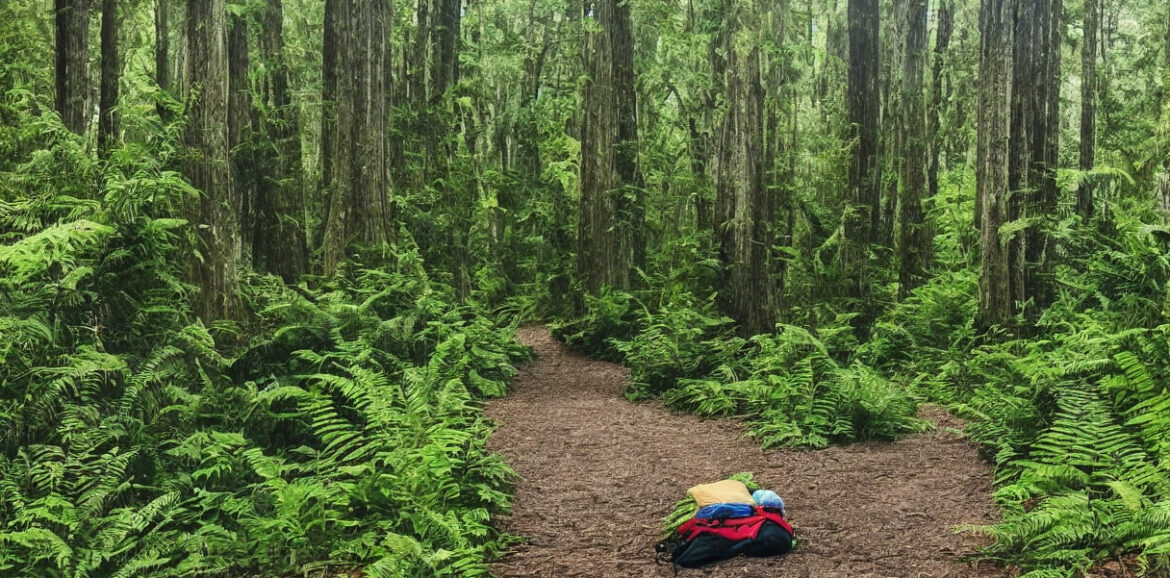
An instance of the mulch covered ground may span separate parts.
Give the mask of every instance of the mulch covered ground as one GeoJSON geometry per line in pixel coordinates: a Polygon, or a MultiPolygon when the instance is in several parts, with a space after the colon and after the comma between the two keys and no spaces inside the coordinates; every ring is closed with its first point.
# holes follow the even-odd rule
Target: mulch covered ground
{"type": "Polygon", "coordinates": [[[679,576],[794,577],[982,577],[1014,575],[1007,569],[962,560],[973,551],[974,536],[954,533],[955,526],[993,522],[990,468],[978,457],[976,446],[947,428],[959,424],[937,409],[928,415],[944,427],[893,443],[867,443],[815,451],[763,451],[734,421],[707,421],[671,411],[656,403],[633,404],[621,397],[629,376],[625,368],[570,353],[539,326],[521,329],[520,340],[534,347],[538,358],[522,370],[509,397],[491,402],[486,410],[500,425],[489,445],[506,456],[520,477],[513,513],[500,519],[503,531],[527,538],[493,568],[497,577],[673,576],[672,566],[655,564],[654,544],[661,519],[692,485],[716,481],[736,472],[753,471],[756,481],[782,495],[800,543],[796,552],[776,559],[735,559],[697,570],[681,570],[679,576]]]}

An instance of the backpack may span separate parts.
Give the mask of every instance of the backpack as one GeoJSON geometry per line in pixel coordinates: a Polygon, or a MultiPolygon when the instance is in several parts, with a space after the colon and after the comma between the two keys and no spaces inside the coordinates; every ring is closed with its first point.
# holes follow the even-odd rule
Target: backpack
{"type": "Polygon", "coordinates": [[[781,555],[791,551],[794,533],[790,525],[776,509],[756,507],[752,515],[738,518],[692,518],[679,527],[673,539],[656,545],[660,560],[664,558],[678,567],[693,568],[742,555],[761,557],[781,555]]]}

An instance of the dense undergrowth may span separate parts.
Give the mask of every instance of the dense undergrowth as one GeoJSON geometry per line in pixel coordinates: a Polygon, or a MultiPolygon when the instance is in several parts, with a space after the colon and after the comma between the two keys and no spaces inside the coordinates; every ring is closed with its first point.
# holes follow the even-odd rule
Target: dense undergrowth
{"type": "Polygon", "coordinates": [[[45,144],[18,163],[0,168],[0,506],[0,574],[7,576],[273,576],[363,568],[369,576],[488,576],[486,562],[499,550],[501,538],[491,525],[491,515],[509,506],[512,471],[484,446],[491,428],[477,399],[504,394],[514,363],[527,353],[514,343],[513,331],[473,304],[457,305],[450,288],[429,279],[416,252],[404,249],[379,269],[354,266],[340,275],[290,288],[271,276],[248,279],[240,320],[206,326],[191,316],[187,302],[196,289],[184,283],[179,263],[192,259],[186,223],[176,217],[178,200],[194,192],[156,156],[125,150],[106,166],[90,161],[79,141],[50,118],[23,126],[45,144]]]}
{"type": "Polygon", "coordinates": [[[975,332],[972,314],[976,307],[977,276],[965,270],[939,276],[880,319],[872,339],[861,348],[858,357],[903,380],[917,379],[924,393],[972,421],[968,430],[996,467],[996,499],[1003,512],[1003,523],[971,530],[994,538],[984,555],[1022,567],[1028,576],[1076,576],[1103,559],[1137,555],[1146,574],[1160,576],[1170,573],[1170,393],[1167,370],[1170,365],[1170,327],[1167,323],[1167,283],[1170,279],[1170,233],[1159,216],[1136,208],[1119,208],[1109,219],[1063,238],[1064,265],[1056,273],[1060,295],[1029,329],[1021,319],[1023,331],[975,332]]]}
{"type": "Polygon", "coordinates": [[[631,385],[627,395],[634,400],[659,397],[671,407],[705,416],[737,416],[746,419],[750,433],[766,447],[784,446],[817,447],[870,439],[893,439],[902,434],[924,430],[927,424],[915,417],[920,396],[913,390],[897,385],[864,364],[851,359],[850,349],[857,344],[845,320],[813,331],[794,325],[779,325],[775,334],[739,338],[731,320],[718,315],[711,300],[701,301],[688,294],[677,296],[674,301],[651,308],[644,304],[657,296],[652,289],[640,296],[616,292],[587,300],[586,315],[554,325],[557,334],[572,346],[600,356],[621,361],[631,368],[631,385]]]}
{"type": "Polygon", "coordinates": [[[1135,204],[1115,203],[1107,216],[1089,226],[1056,224],[1063,265],[1055,272],[1057,299],[1040,316],[1029,310],[1014,327],[980,330],[976,324],[978,273],[956,232],[970,227],[969,205],[950,212],[945,203],[966,203],[953,186],[940,204],[938,247],[940,272],[905,300],[887,305],[859,341],[850,316],[833,313],[850,306],[830,299],[809,306],[793,325],[778,325],[775,334],[741,338],[730,320],[718,315],[714,297],[702,300],[679,286],[702,286],[692,265],[685,285],[653,278],[636,294],[613,292],[586,300],[584,314],[566,318],[556,325],[558,335],[572,346],[628,365],[632,372],[631,399],[659,398],[672,407],[705,416],[739,416],[765,446],[810,446],[896,436],[925,427],[914,415],[919,401],[942,404],[971,422],[968,431],[995,467],[995,498],[1004,515],[1001,524],[960,529],[993,538],[981,556],[1021,567],[1027,577],[1077,576],[1104,560],[1136,556],[1145,575],[1170,576],[1170,300],[1170,232],[1160,216],[1135,204]]]}

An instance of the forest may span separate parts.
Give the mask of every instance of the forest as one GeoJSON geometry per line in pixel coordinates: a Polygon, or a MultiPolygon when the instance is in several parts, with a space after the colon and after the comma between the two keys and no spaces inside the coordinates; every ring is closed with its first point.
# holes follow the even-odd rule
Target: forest
{"type": "Polygon", "coordinates": [[[818,448],[905,436],[931,428],[918,409],[932,403],[959,417],[993,473],[998,522],[955,529],[982,541],[969,555],[1031,578],[1084,576],[1117,563],[1130,575],[1170,576],[1170,3],[1131,0],[5,0],[0,3],[0,575],[18,577],[319,576],[485,576],[518,538],[500,531],[496,518],[510,509],[518,477],[488,441],[496,425],[484,412],[533,353],[516,339],[517,327],[543,323],[572,350],[630,368],[626,398],[708,418],[735,418],[763,448],[818,448]]]}

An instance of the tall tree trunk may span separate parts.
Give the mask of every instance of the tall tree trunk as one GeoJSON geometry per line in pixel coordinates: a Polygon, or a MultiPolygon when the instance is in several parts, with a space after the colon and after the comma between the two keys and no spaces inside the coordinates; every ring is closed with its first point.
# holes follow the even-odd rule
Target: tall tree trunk
{"type": "Polygon", "coordinates": [[[121,62],[118,41],[119,20],[116,0],[102,0],[101,55],[101,66],[98,139],[99,156],[105,157],[117,138],[118,128],[117,108],[121,70],[121,62]]]}
{"type": "Polygon", "coordinates": [[[245,264],[251,261],[252,234],[251,211],[254,201],[258,167],[248,142],[253,131],[251,90],[249,83],[250,52],[247,21],[241,16],[233,15],[229,17],[228,48],[229,69],[228,74],[229,93],[228,114],[228,143],[232,163],[234,212],[237,216],[242,235],[241,251],[245,264]]]}
{"type": "Polygon", "coordinates": [[[580,203],[578,237],[578,273],[587,291],[596,295],[605,286],[628,291],[635,286],[639,252],[634,245],[644,226],[644,213],[637,166],[637,127],[633,67],[633,38],[629,3],[621,0],[598,0],[592,10],[600,29],[586,33],[585,54],[590,79],[585,88],[585,114],[581,140],[580,203]]]}
{"type": "Polygon", "coordinates": [[[301,148],[296,111],[291,101],[288,85],[288,67],[285,60],[283,40],[283,0],[267,0],[261,15],[261,48],[265,62],[266,103],[262,129],[268,145],[263,148],[264,158],[259,160],[269,173],[257,182],[256,200],[252,214],[254,227],[253,259],[256,270],[280,275],[286,282],[293,283],[308,270],[306,239],[304,228],[304,201],[301,148]]]}
{"type": "Polygon", "coordinates": [[[725,88],[724,82],[720,82],[727,68],[727,62],[722,48],[727,45],[732,26],[722,25],[709,41],[707,56],[707,72],[712,80],[701,94],[702,98],[698,114],[701,115],[703,130],[697,130],[692,122],[690,130],[694,155],[701,155],[700,159],[692,165],[693,171],[703,170],[702,174],[695,171],[701,185],[696,195],[696,225],[698,229],[715,231],[716,222],[714,200],[710,192],[713,188],[713,180],[708,169],[712,165],[718,166],[718,146],[714,116],[712,111],[716,109],[718,98],[725,88]]]}
{"type": "Polygon", "coordinates": [[[225,0],[188,0],[186,17],[187,39],[187,123],[183,141],[187,148],[185,173],[193,186],[201,192],[198,202],[190,210],[192,222],[197,225],[202,260],[191,259],[190,281],[201,289],[201,295],[194,305],[197,314],[207,321],[232,317],[237,296],[240,249],[240,230],[234,208],[239,205],[234,196],[229,156],[228,117],[229,88],[226,13],[225,0]]]}
{"type": "MultiPolygon", "coordinates": [[[[1016,11],[1011,24],[1013,35],[1011,101],[1011,118],[1009,144],[1008,186],[1009,190],[1007,215],[1008,221],[1018,221],[1026,218],[1036,192],[1036,183],[1029,183],[1035,147],[1038,109],[1036,100],[1043,98],[1036,73],[1043,56],[1035,53],[1037,48],[1036,37],[1040,34],[1038,21],[1043,11],[1039,5],[1048,0],[1016,0],[1016,11]]],[[[1011,298],[1014,303],[1022,304],[1027,301],[1025,280],[1026,268],[1027,234],[1016,233],[1009,241],[1009,269],[1011,276],[1011,298]]]]}
{"type": "Polygon", "coordinates": [[[432,102],[436,102],[444,96],[449,88],[454,87],[458,81],[459,73],[458,61],[459,55],[458,45],[459,45],[461,22],[461,6],[462,0],[437,0],[439,10],[436,26],[433,32],[434,68],[431,78],[433,89],[430,93],[432,102]]]}
{"type": "Polygon", "coordinates": [[[1041,162],[1033,168],[1040,183],[1036,212],[1041,217],[1040,225],[1031,231],[1028,260],[1031,265],[1029,294],[1040,310],[1047,308],[1055,300],[1052,280],[1057,241],[1051,235],[1051,228],[1056,224],[1060,191],[1057,182],[1057,173],[1060,162],[1060,92],[1062,85],[1061,63],[1062,59],[1064,16],[1063,0],[1049,0],[1046,36],[1040,39],[1047,43],[1044,52],[1046,58],[1043,71],[1044,99],[1043,103],[1044,119],[1043,129],[1044,137],[1041,162]]]}
{"type": "MultiPolygon", "coordinates": [[[[1032,220],[1032,225],[1026,229],[1024,239],[1023,285],[1020,302],[1031,300],[1037,308],[1031,312],[1035,316],[1052,302],[1050,277],[1051,271],[1052,241],[1047,230],[1050,221],[1056,213],[1059,192],[1056,183],[1059,146],[1059,108],[1061,37],[1063,10],[1063,0],[1038,0],[1035,7],[1036,15],[1034,32],[1032,38],[1030,88],[1033,92],[1028,117],[1032,124],[1030,131],[1031,145],[1026,181],[1028,190],[1033,191],[1031,198],[1023,197],[1028,206],[1021,213],[1032,220]]],[[[1028,62],[1026,57],[1016,62],[1028,62]]]]}
{"type": "Polygon", "coordinates": [[[431,83],[429,79],[430,34],[432,30],[430,12],[431,3],[435,0],[417,0],[416,17],[416,36],[414,44],[415,67],[411,75],[410,97],[415,106],[420,107],[429,101],[427,90],[431,83]]]}
{"type": "Polygon", "coordinates": [[[927,0],[907,0],[906,46],[904,55],[901,98],[903,110],[904,136],[902,140],[902,183],[899,210],[900,237],[898,242],[900,295],[903,299],[915,288],[925,282],[932,252],[931,232],[925,220],[922,204],[926,186],[926,123],[923,104],[923,82],[925,54],[927,45],[927,0]]]}
{"type": "MultiPolygon", "coordinates": [[[[889,4],[890,11],[882,16],[882,28],[879,32],[880,51],[889,57],[881,59],[879,66],[879,99],[881,110],[879,126],[879,148],[878,157],[881,164],[880,207],[870,239],[871,244],[883,247],[895,248],[895,225],[900,197],[899,190],[903,173],[903,149],[906,136],[906,112],[902,98],[902,69],[906,47],[906,28],[909,0],[889,4]]],[[[888,252],[882,251],[877,254],[884,259],[888,252]]]]}
{"type": "Polygon", "coordinates": [[[739,323],[741,332],[746,335],[772,332],[775,324],[776,298],[770,272],[774,204],[771,194],[764,186],[762,161],[764,146],[762,129],[764,98],[760,68],[760,50],[757,42],[746,46],[736,42],[743,32],[758,34],[758,15],[730,0],[724,0],[728,29],[724,51],[727,61],[725,80],[727,108],[719,142],[716,191],[716,233],[725,270],[725,288],[720,294],[721,307],[739,323]]]}
{"type": "MultiPolygon", "coordinates": [[[[791,223],[794,210],[792,188],[795,177],[790,169],[789,159],[795,154],[789,146],[787,126],[791,119],[787,118],[788,107],[793,100],[791,93],[792,64],[787,50],[778,50],[773,54],[769,54],[763,68],[766,72],[764,116],[764,141],[763,168],[764,190],[770,192],[776,213],[769,219],[774,223],[791,223]]],[[[789,46],[790,0],[780,0],[771,4],[764,14],[767,22],[765,32],[778,48],[789,46]]],[[[777,319],[782,316],[782,305],[779,301],[779,296],[783,295],[785,264],[783,260],[772,260],[777,319]]],[[[774,225],[772,245],[791,246],[792,227],[774,225]]]]}
{"type": "Polygon", "coordinates": [[[880,111],[878,77],[879,67],[879,4],[877,0],[848,0],[849,55],[848,108],[850,127],[850,140],[854,142],[849,179],[849,191],[843,224],[844,236],[842,240],[840,258],[846,294],[856,298],[863,298],[867,295],[869,246],[877,230],[880,206],[881,166],[879,156],[879,120],[880,111]]]}
{"type": "Polygon", "coordinates": [[[346,257],[348,249],[356,243],[375,246],[394,241],[389,195],[387,152],[387,80],[385,69],[388,55],[391,11],[388,0],[329,0],[327,10],[334,4],[333,54],[327,62],[334,63],[336,79],[328,148],[324,153],[328,158],[328,171],[325,176],[330,205],[324,236],[324,272],[331,276],[346,257]]]}
{"type": "MultiPolygon", "coordinates": [[[[612,57],[613,95],[616,100],[617,126],[614,156],[614,166],[618,182],[623,187],[622,202],[618,209],[623,212],[622,219],[629,231],[622,239],[629,245],[622,251],[631,255],[633,267],[646,270],[645,189],[638,163],[639,144],[637,95],[635,84],[634,54],[635,50],[630,0],[615,0],[610,31],[612,57]]],[[[636,276],[630,279],[635,286],[638,280],[636,276]]]]}
{"type": "Polygon", "coordinates": [[[939,192],[938,176],[939,170],[940,154],[942,147],[940,131],[941,121],[950,97],[950,93],[944,91],[944,65],[953,29],[954,15],[951,0],[941,0],[938,10],[938,18],[932,76],[932,109],[927,118],[928,122],[926,139],[929,147],[929,156],[927,178],[927,198],[934,198],[939,192]]]}
{"type": "Polygon", "coordinates": [[[452,208],[451,221],[444,231],[446,245],[453,262],[454,286],[457,298],[461,301],[469,297],[472,287],[472,271],[474,259],[468,233],[474,228],[475,210],[479,203],[477,180],[473,174],[469,179],[452,178],[451,167],[457,156],[458,142],[455,136],[461,132],[466,136],[469,132],[460,128],[452,107],[448,106],[458,79],[461,24],[461,0],[435,0],[432,5],[431,56],[429,99],[420,110],[424,120],[422,130],[425,146],[424,163],[429,170],[423,174],[424,181],[439,191],[443,204],[452,208]]]}
{"type": "MultiPolygon", "coordinates": [[[[1079,156],[1079,167],[1081,171],[1091,171],[1095,164],[1097,62],[1097,40],[1099,24],[1099,10],[1097,0],[1085,0],[1084,7],[1083,35],[1082,48],[1081,110],[1079,156]]],[[[1091,218],[1093,211],[1093,184],[1087,177],[1078,189],[1076,206],[1078,214],[1086,224],[1091,218]]]]}
{"type": "Polygon", "coordinates": [[[320,152],[321,166],[322,213],[319,226],[311,232],[309,246],[316,249],[322,247],[324,242],[324,231],[331,218],[334,192],[332,185],[333,166],[334,158],[342,152],[336,149],[341,146],[334,141],[339,128],[337,124],[338,64],[340,47],[338,37],[341,24],[339,20],[339,6],[344,0],[327,0],[324,7],[323,39],[322,60],[323,64],[322,77],[321,146],[320,152]]]}
{"type": "MultiPolygon", "coordinates": [[[[170,28],[170,0],[156,0],[155,15],[155,79],[158,86],[163,92],[172,93],[174,89],[171,77],[169,40],[170,28]]],[[[172,116],[171,111],[160,101],[155,107],[161,120],[165,123],[170,121],[172,116]]]]}
{"type": "Polygon", "coordinates": [[[55,108],[67,129],[75,133],[83,134],[87,128],[86,111],[89,92],[88,59],[89,17],[89,0],[55,0],[56,61],[55,80],[55,108]]]}
{"type": "Polygon", "coordinates": [[[155,61],[156,83],[164,90],[170,90],[169,43],[169,0],[156,0],[155,17],[155,61]]]}
{"type": "Polygon", "coordinates": [[[1014,0],[982,0],[980,15],[980,56],[977,152],[977,194],[980,200],[981,273],[979,291],[979,319],[982,326],[1007,324],[1014,314],[1008,245],[1000,238],[1000,228],[1009,220],[1007,214],[1009,143],[1011,132],[1012,54],[1012,29],[1014,0]]]}

